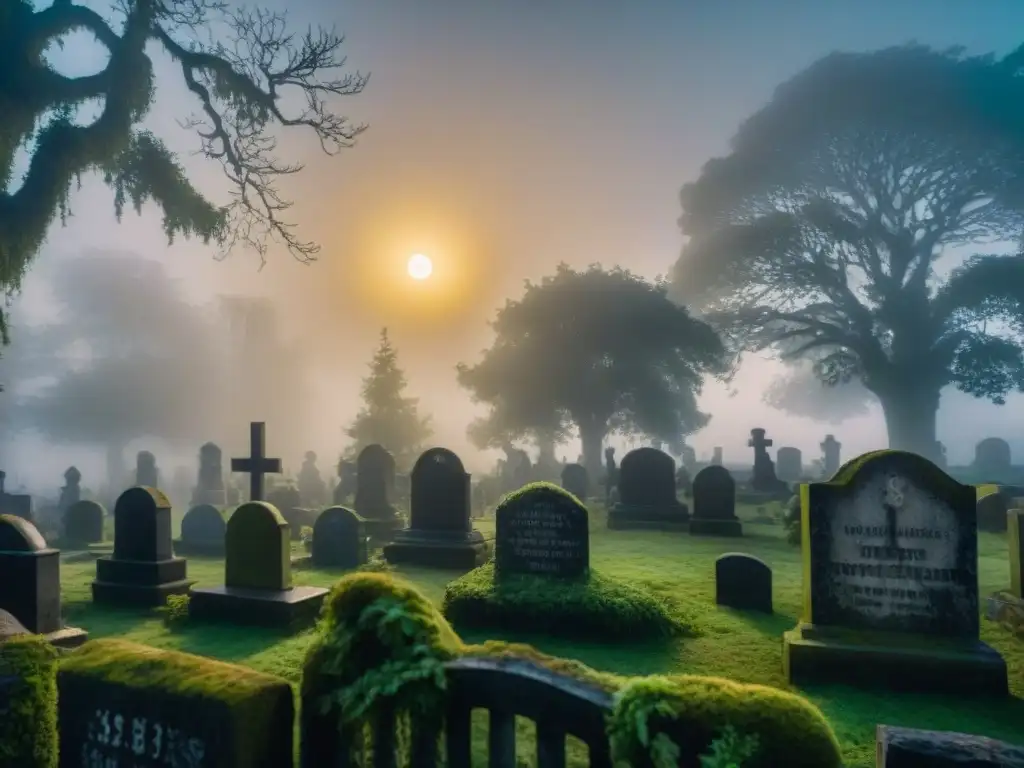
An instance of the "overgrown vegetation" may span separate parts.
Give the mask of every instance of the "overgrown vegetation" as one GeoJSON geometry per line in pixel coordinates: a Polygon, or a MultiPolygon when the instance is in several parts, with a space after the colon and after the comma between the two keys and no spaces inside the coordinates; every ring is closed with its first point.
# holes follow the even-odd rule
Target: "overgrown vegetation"
{"type": "Polygon", "coordinates": [[[12,637],[0,642],[0,678],[13,678],[15,682],[9,691],[5,691],[7,702],[5,706],[0,706],[0,765],[21,768],[56,768],[58,761],[56,670],[58,657],[57,651],[40,636],[29,635],[12,637]]]}

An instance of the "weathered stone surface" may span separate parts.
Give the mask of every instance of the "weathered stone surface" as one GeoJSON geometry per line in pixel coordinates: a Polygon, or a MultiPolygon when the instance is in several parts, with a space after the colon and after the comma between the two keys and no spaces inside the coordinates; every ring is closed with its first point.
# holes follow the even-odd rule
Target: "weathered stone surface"
{"type": "Polygon", "coordinates": [[[1017,746],[985,737],[953,732],[921,730],[879,725],[876,732],[877,750],[877,768],[1024,768],[1024,746],[1017,746]]]}
{"type": "Polygon", "coordinates": [[[742,610],[750,610],[768,613],[773,613],[772,584],[772,572],[769,566],[757,557],[743,553],[726,553],[717,558],[715,564],[716,600],[717,604],[742,610]]]}
{"type": "Polygon", "coordinates": [[[547,483],[534,483],[506,497],[496,509],[495,563],[499,574],[519,573],[567,578],[583,576],[589,568],[589,533],[587,508],[567,492],[547,483]]]}

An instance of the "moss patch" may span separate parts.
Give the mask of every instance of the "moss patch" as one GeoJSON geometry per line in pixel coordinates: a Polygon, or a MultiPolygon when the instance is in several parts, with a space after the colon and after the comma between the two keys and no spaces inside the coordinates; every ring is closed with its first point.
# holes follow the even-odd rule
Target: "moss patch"
{"type": "Polygon", "coordinates": [[[522,574],[497,575],[493,563],[488,563],[449,583],[445,591],[442,608],[445,618],[461,628],[533,632],[598,641],[622,641],[639,638],[647,640],[700,635],[698,624],[679,606],[637,584],[605,575],[593,569],[583,578],[572,580],[556,580],[548,577],[522,574]]]}
{"type": "Polygon", "coordinates": [[[682,675],[639,678],[630,682],[619,691],[609,726],[614,758],[634,764],[642,764],[644,756],[652,758],[656,766],[693,764],[729,726],[742,735],[756,738],[757,749],[753,756],[742,763],[743,768],[839,768],[842,764],[839,745],[826,719],[817,708],[799,696],[766,686],[739,683],[721,678],[682,675]]]}
{"type": "Polygon", "coordinates": [[[0,707],[0,766],[17,766],[21,768],[55,768],[58,763],[58,744],[56,698],[56,673],[58,654],[52,646],[38,635],[15,636],[0,644],[0,678],[16,678],[15,682],[9,692],[11,702],[5,707],[0,707]]]}
{"type": "MultiPolygon", "coordinates": [[[[280,710],[279,704],[283,688],[292,696],[286,680],[246,668],[176,651],[163,650],[120,640],[104,639],[89,642],[63,660],[60,666],[60,677],[71,676],[88,678],[100,683],[110,683],[141,691],[160,691],[174,696],[191,697],[219,702],[230,712],[232,730],[236,735],[250,732],[265,733],[272,724],[272,719],[280,710]]],[[[260,756],[253,752],[260,747],[261,740],[238,738],[235,742],[236,766],[258,765],[260,756]]]]}

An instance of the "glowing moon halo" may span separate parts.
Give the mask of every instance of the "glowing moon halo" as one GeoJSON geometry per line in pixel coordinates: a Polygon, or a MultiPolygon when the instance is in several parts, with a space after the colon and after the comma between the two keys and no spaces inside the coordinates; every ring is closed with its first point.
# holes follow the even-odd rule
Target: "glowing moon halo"
{"type": "Polygon", "coordinates": [[[430,277],[433,270],[433,266],[430,258],[423,254],[414,254],[409,259],[407,265],[407,271],[409,276],[416,280],[424,280],[430,277]]]}

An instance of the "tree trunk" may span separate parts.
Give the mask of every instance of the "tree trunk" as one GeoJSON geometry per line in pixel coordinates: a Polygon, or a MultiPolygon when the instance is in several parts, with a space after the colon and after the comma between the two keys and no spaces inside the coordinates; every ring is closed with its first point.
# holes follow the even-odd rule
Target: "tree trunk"
{"type": "Polygon", "coordinates": [[[601,423],[595,420],[577,422],[581,439],[584,462],[592,483],[596,483],[604,473],[603,460],[603,441],[607,431],[607,423],[601,423]]]}
{"type": "Polygon", "coordinates": [[[893,387],[882,393],[878,393],[882,405],[887,427],[890,448],[914,452],[932,461],[938,461],[938,448],[936,440],[936,420],[940,397],[940,392],[938,388],[923,387],[919,384],[907,384],[900,387],[893,387]]]}

